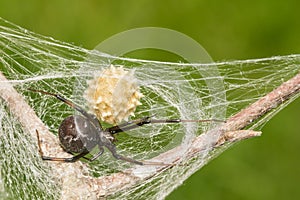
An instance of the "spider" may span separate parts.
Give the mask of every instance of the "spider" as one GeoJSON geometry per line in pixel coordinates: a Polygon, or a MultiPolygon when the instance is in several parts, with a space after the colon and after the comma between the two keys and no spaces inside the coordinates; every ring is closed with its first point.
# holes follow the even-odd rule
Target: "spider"
{"type": "Polygon", "coordinates": [[[53,96],[81,113],[81,115],[71,115],[64,119],[60,125],[58,132],[60,143],[64,151],[73,155],[73,157],[63,158],[44,156],[41,147],[41,143],[38,130],[36,130],[39,152],[43,160],[69,162],[75,162],[81,158],[83,158],[89,161],[93,161],[103,154],[105,146],[110,151],[115,158],[121,160],[140,165],[144,165],[144,163],[121,155],[117,153],[115,143],[114,145],[115,139],[114,134],[134,129],[146,124],[161,123],[169,123],[192,122],[208,122],[212,121],[221,122],[225,121],[212,119],[206,120],[187,120],[175,119],[157,120],[153,119],[149,116],[142,118],[130,121],[104,129],[95,115],[87,112],[83,108],[58,94],[50,93],[42,90],[28,89],[31,91],[53,96]],[[97,145],[99,152],[91,158],[84,157],[97,145]]]}

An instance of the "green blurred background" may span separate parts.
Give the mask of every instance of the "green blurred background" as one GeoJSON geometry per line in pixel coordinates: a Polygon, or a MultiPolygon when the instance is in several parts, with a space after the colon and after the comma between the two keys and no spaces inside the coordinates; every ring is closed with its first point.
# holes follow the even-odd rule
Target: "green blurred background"
{"type": "MultiPolygon", "coordinates": [[[[93,0],[79,1],[54,0],[50,1],[40,0],[0,0],[0,16],[5,19],[35,32],[90,49],[94,48],[98,43],[115,34],[132,28],[152,26],[170,28],[186,34],[196,40],[205,48],[215,61],[267,57],[278,55],[296,54],[300,52],[300,1],[294,0],[276,1],[272,0],[232,1],[219,0],[199,1],[195,0],[179,1],[175,0],[171,1],[130,0],[124,1],[106,0],[99,1],[93,0]]],[[[296,126],[300,118],[300,99],[298,99],[273,118],[263,129],[262,137],[242,142],[227,151],[190,178],[167,198],[168,200],[187,199],[193,200],[200,199],[212,200],[217,199],[265,199],[300,199],[300,158],[299,154],[300,136],[300,129],[296,126]]]]}

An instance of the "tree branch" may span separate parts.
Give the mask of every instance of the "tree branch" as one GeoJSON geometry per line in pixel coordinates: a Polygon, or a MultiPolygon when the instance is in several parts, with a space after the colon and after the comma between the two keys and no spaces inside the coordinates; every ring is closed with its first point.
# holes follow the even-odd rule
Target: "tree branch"
{"type": "MultiPolygon", "coordinates": [[[[276,89],[233,116],[228,119],[227,122],[216,128],[200,135],[194,139],[187,151],[188,158],[196,157],[203,150],[208,147],[215,148],[229,142],[233,143],[245,139],[261,135],[261,133],[251,130],[241,130],[250,125],[256,120],[259,120],[272,110],[278,107],[293,97],[299,95],[300,87],[300,72],[298,75],[284,83],[276,89]],[[207,144],[202,141],[208,141],[204,137],[218,136],[217,140],[210,140],[214,143],[207,144]]],[[[165,165],[155,166],[151,165],[135,166],[122,172],[111,174],[111,175],[98,178],[88,176],[88,168],[83,162],[69,163],[65,163],[49,162],[55,175],[62,181],[62,198],[76,198],[84,196],[87,197],[103,197],[133,186],[138,183],[153,176],[163,170],[167,170],[174,165],[165,165]],[[76,191],[72,186],[76,185],[76,191]]],[[[65,154],[58,144],[57,140],[53,135],[36,115],[32,108],[28,105],[23,97],[16,91],[5,77],[0,73],[0,96],[7,104],[11,112],[18,120],[26,131],[36,140],[35,130],[39,130],[42,138],[46,139],[43,143],[43,149],[48,153],[52,155],[60,155],[65,154]]],[[[184,148],[183,146],[178,146],[148,161],[151,162],[161,162],[174,164],[180,161],[177,152],[184,148]]]]}

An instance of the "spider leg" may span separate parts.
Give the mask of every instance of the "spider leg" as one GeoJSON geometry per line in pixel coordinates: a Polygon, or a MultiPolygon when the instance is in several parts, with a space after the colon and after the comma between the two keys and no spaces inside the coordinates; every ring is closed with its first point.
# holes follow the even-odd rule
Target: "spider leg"
{"type": "Polygon", "coordinates": [[[126,122],[122,124],[111,127],[106,129],[105,131],[107,131],[111,133],[111,134],[115,134],[121,132],[122,132],[136,128],[145,125],[143,124],[147,124],[151,123],[150,120],[151,117],[145,117],[143,118],[126,122]]]}
{"type": "Polygon", "coordinates": [[[151,116],[149,116],[143,118],[126,122],[122,124],[111,127],[106,129],[107,132],[108,130],[111,134],[115,134],[117,133],[126,131],[131,130],[137,128],[146,124],[165,123],[180,123],[185,122],[183,123],[189,122],[193,122],[197,123],[204,122],[226,122],[223,120],[212,119],[202,120],[191,120],[173,119],[160,119],[162,120],[151,119],[151,116]]]}
{"type": "Polygon", "coordinates": [[[68,162],[75,162],[81,158],[86,158],[84,159],[91,160],[85,157],[83,157],[89,153],[87,150],[87,152],[83,152],[75,156],[68,158],[62,158],[54,157],[42,156],[43,161],[44,160],[53,161],[68,162]]]}
{"type": "Polygon", "coordinates": [[[112,154],[115,158],[121,160],[136,164],[140,165],[144,165],[144,163],[140,161],[135,160],[131,158],[125,157],[121,155],[119,155],[116,151],[116,147],[113,145],[105,145],[107,148],[112,154]]]}
{"type": "Polygon", "coordinates": [[[93,161],[97,159],[97,158],[103,154],[104,150],[102,146],[97,146],[99,147],[99,151],[95,156],[90,159],[89,160],[89,161],[93,161]]]}
{"type": "Polygon", "coordinates": [[[129,125],[136,124],[142,121],[146,121],[150,119],[156,115],[151,115],[153,116],[147,116],[142,118],[129,121],[125,122],[121,124],[119,124],[116,126],[114,127],[118,127],[121,128],[129,125]]]}
{"type": "Polygon", "coordinates": [[[59,100],[65,103],[74,109],[78,111],[84,115],[86,117],[90,118],[90,115],[82,108],[78,105],[77,105],[69,100],[65,99],[65,98],[58,94],[50,93],[45,91],[33,89],[29,88],[28,90],[35,92],[41,93],[46,95],[50,95],[55,97],[59,100]]]}
{"type": "Polygon", "coordinates": [[[36,130],[37,137],[38,143],[38,147],[39,153],[42,159],[44,160],[53,161],[70,162],[74,162],[81,158],[81,157],[84,157],[85,159],[88,159],[86,158],[84,156],[86,155],[90,152],[88,151],[84,151],[81,153],[75,156],[68,158],[62,158],[52,157],[44,156],[43,152],[41,148],[41,143],[38,130],[36,130]]]}

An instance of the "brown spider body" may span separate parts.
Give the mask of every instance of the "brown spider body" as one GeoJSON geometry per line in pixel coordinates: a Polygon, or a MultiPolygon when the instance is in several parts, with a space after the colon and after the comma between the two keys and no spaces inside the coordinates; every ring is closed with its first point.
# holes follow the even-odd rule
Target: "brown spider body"
{"type": "MultiPolygon", "coordinates": [[[[38,130],[36,130],[38,141],[39,151],[43,160],[55,161],[70,162],[74,162],[82,158],[92,161],[98,158],[104,151],[104,146],[108,149],[116,159],[118,159],[137,164],[143,165],[143,162],[137,161],[131,158],[124,157],[116,152],[116,148],[113,142],[116,141],[112,135],[123,131],[122,127],[132,125],[131,123],[125,123],[121,125],[115,126],[105,129],[103,129],[101,123],[94,114],[87,113],[84,109],[70,101],[59,95],[39,90],[30,89],[31,91],[38,92],[56,97],[59,100],[65,103],[74,109],[80,112],[83,115],[72,115],[64,119],[61,124],[59,128],[59,139],[62,147],[66,152],[77,155],[67,158],[63,158],[44,156],[41,147],[41,142],[39,138],[39,134],[38,130]],[[85,157],[97,145],[99,149],[99,152],[91,158],[85,157]]],[[[127,131],[132,128],[127,127],[127,131]]],[[[134,127],[137,126],[133,123],[134,127]]]]}
{"type": "Polygon", "coordinates": [[[43,160],[55,161],[70,162],[74,162],[82,158],[92,161],[99,157],[104,151],[104,146],[108,149],[116,159],[118,159],[132,163],[142,165],[145,163],[121,155],[116,152],[116,147],[113,143],[115,140],[113,135],[122,132],[131,130],[137,128],[146,124],[161,123],[169,123],[192,122],[210,122],[208,121],[224,122],[225,121],[212,119],[210,120],[184,120],[178,119],[156,120],[151,119],[151,117],[146,117],[139,119],[126,122],[109,128],[103,129],[101,124],[96,115],[88,113],[81,107],[66,99],[58,94],[55,94],[39,90],[29,89],[31,91],[53,96],[71,107],[81,113],[81,115],[72,115],[64,119],[61,124],[59,128],[59,138],[61,145],[65,151],[72,154],[76,154],[75,156],[67,158],[60,158],[54,157],[44,156],[41,148],[41,143],[39,138],[39,134],[38,130],[36,130],[38,141],[39,151],[43,160]],[[94,147],[99,147],[99,152],[91,158],[86,158],[88,157],[84,157],[91,152],[94,147]]]}
{"type": "Polygon", "coordinates": [[[61,145],[66,152],[73,153],[81,153],[85,151],[89,151],[94,148],[98,143],[99,145],[99,141],[100,139],[98,134],[97,136],[97,131],[90,121],[84,117],[79,115],[73,115],[64,119],[61,124],[58,131],[59,137],[59,138],[61,145]]]}

